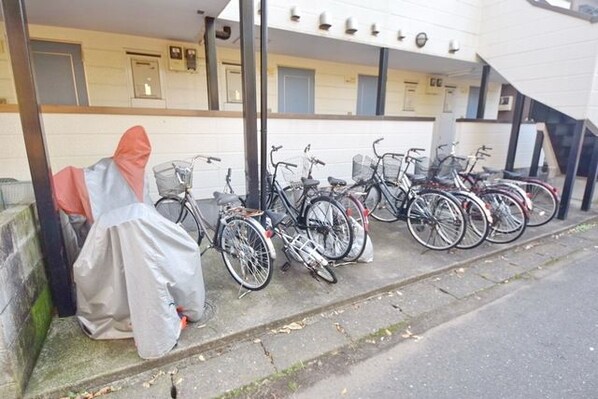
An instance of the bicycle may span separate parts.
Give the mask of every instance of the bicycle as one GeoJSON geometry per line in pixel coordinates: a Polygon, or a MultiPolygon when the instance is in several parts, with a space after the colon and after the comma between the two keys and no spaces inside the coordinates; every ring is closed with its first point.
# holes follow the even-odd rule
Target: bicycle
{"type": "Polygon", "coordinates": [[[197,155],[189,161],[172,161],[158,165],[153,168],[159,193],[161,197],[154,205],[160,214],[183,227],[199,246],[205,236],[209,244],[201,253],[202,255],[209,249],[214,249],[221,254],[224,264],[235,281],[242,287],[252,291],[260,290],[266,287],[272,278],[273,264],[276,254],[267,232],[254,218],[262,215],[260,211],[232,205],[238,200],[237,195],[217,192],[213,194],[218,209],[216,222],[208,220],[200,209],[191,191],[194,164],[199,158],[207,163],[220,162],[219,158],[201,155],[197,155]],[[213,231],[213,235],[208,234],[208,230],[213,231]]]}
{"type": "MultiPolygon", "coordinates": [[[[344,208],[353,228],[353,244],[350,251],[342,260],[349,263],[357,261],[362,255],[366,248],[368,239],[369,223],[368,212],[359,199],[347,189],[350,189],[345,180],[336,178],[329,176],[327,180],[329,184],[329,188],[320,190],[316,193],[329,196],[338,201],[344,208]]],[[[309,179],[313,178],[312,173],[315,165],[326,166],[325,162],[310,154],[311,146],[309,143],[304,149],[302,163],[305,177],[309,179]]]]}
{"type": "MultiPolygon", "coordinates": [[[[503,177],[496,180],[499,183],[515,184],[525,191],[526,195],[531,201],[533,205],[529,215],[528,226],[534,227],[541,226],[549,222],[556,216],[560,202],[560,197],[558,193],[558,189],[550,184],[540,179],[526,176],[516,172],[491,168],[483,165],[482,170],[490,175],[498,175],[502,173],[503,177]]],[[[473,157],[474,161],[469,169],[473,170],[478,160],[482,160],[491,155],[485,151],[490,151],[493,149],[484,145],[477,149],[473,157]]]]}
{"type": "MultiPolygon", "coordinates": [[[[405,179],[400,180],[405,184],[400,184],[388,179],[379,171],[392,169],[394,175],[396,168],[383,167],[384,159],[394,159],[395,166],[404,155],[396,153],[386,153],[379,156],[375,145],[384,139],[380,138],[374,141],[372,146],[376,161],[367,156],[357,155],[353,158],[353,178],[357,183],[350,188],[365,191],[364,204],[374,218],[384,222],[392,222],[398,220],[403,220],[407,222],[408,229],[415,240],[425,247],[432,250],[447,250],[456,246],[464,236],[466,225],[464,214],[457,200],[450,194],[439,190],[426,188],[417,190],[405,179]]],[[[412,149],[413,152],[420,152],[424,149],[412,149]]]]}
{"type": "Polygon", "coordinates": [[[318,252],[329,260],[339,260],[345,257],[350,251],[353,241],[353,230],[342,206],[335,199],[322,195],[309,193],[317,188],[319,181],[312,179],[302,178],[300,183],[302,191],[300,197],[296,200],[290,197],[277,180],[278,171],[281,166],[285,168],[297,168],[296,164],[282,161],[274,162],[273,154],[282,148],[282,146],[272,146],[270,153],[270,161],[274,169],[274,173],[268,175],[269,194],[268,199],[268,209],[289,215],[286,223],[306,232],[309,239],[316,243],[318,252]]]}

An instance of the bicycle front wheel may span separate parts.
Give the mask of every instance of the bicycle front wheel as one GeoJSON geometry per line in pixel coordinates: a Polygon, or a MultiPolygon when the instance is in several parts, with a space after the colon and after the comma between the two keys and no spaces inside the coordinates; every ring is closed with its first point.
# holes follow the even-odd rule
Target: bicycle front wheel
{"type": "Polygon", "coordinates": [[[463,212],[458,201],[448,194],[443,192],[429,190],[425,190],[418,193],[410,203],[407,209],[407,222],[408,228],[412,236],[421,244],[427,248],[434,250],[447,250],[456,246],[461,240],[465,234],[466,224],[463,212]]]}
{"type": "Polygon", "coordinates": [[[155,205],[156,210],[163,216],[172,222],[177,224],[183,228],[193,239],[196,242],[200,245],[204,234],[203,230],[196,215],[192,211],[190,206],[185,199],[174,196],[160,198],[155,205]]]}
{"type": "Polygon", "coordinates": [[[458,249],[471,249],[480,245],[487,237],[490,231],[490,224],[484,202],[480,199],[467,192],[450,192],[460,202],[464,215],[466,223],[465,234],[461,240],[456,246],[458,249]]]}
{"type": "Polygon", "coordinates": [[[394,213],[389,201],[393,201],[397,205],[401,203],[405,200],[406,196],[405,192],[395,184],[390,182],[385,182],[390,193],[391,198],[387,199],[385,195],[382,195],[380,185],[371,186],[366,195],[365,204],[370,211],[370,215],[375,219],[382,222],[394,222],[400,218],[394,213]]]}
{"type": "Polygon", "coordinates": [[[479,196],[485,203],[489,205],[493,220],[490,233],[486,239],[490,242],[499,244],[504,243],[509,243],[520,237],[524,232],[527,225],[528,218],[524,208],[515,196],[509,193],[498,190],[489,189],[482,192],[479,196]]]}
{"type": "Polygon", "coordinates": [[[235,281],[243,287],[255,291],[265,288],[271,280],[273,272],[273,256],[271,247],[268,243],[263,229],[255,220],[234,216],[225,220],[219,238],[219,242],[223,260],[229,272],[235,281]]]}
{"type": "Polygon", "coordinates": [[[353,230],[344,209],[334,200],[325,196],[321,196],[312,200],[310,205],[306,209],[304,219],[308,237],[317,244],[318,251],[325,257],[330,260],[339,260],[345,257],[350,251],[353,241],[353,230]]]}
{"type": "Polygon", "coordinates": [[[528,226],[535,227],[546,224],[554,218],[558,210],[559,202],[557,195],[549,188],[544,184],[533,181],[529,181],[522,184],[522,188],[525,190],[533,205],[532,210],[529,216],[528,226]]]}
{"type": "Polygon", "coordinates": [[[349,194],[345,194],[338,198],[339,203],[345,208],[346,214],[352,227],[353,233],[353,244],[348,254],[344,257],[344,261],[349,262],[355,262],[363,253],[367,244],[368,234],[368,226],[367,215],[364,207],[359,200],[349,194]]]}

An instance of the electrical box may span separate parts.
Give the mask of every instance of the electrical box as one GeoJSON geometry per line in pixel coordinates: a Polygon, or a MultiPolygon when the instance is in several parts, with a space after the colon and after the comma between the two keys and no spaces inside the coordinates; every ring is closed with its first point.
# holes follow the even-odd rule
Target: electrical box
{"type": "Polygon", "coordinates": [[[444,82],[444,80],[442,76],[429,76],[427,80],[426,93],[429,94],[439,94],[443,92],[444,82]]]}
{"type": "Polygon", "coordinates": [[[187,69],[185,64],[185,60],[183,58],[183,48],[180,46],[170,45],[168,55],[169,65],[169,69],[175,71],[186,71],[187,69]]]}
{"type": "Polygon", "coordinates": [[[184,52],[185,58],[185,66],[187,71],[191,71],[195,72],[197,69],[197,50],[193,48],[185,48],[184,52]]]}

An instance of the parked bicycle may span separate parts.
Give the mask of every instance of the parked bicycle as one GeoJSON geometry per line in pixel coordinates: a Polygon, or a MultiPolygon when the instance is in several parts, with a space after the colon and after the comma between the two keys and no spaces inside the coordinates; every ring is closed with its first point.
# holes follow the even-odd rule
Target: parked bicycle
{"type": "MultiPolygon", "coordinates": [[[[376,146],[383,138],[374,141],[372,146],[376,161],[367,156],[357,155],[353,158],[353,178],[357,183],[350,188],[366,192],[363,200],[366,207],[371,210],[371,214],[375,219],[385,222],[392,222],[398,220],[406,220],[409,231],[416,241],[429,249],[436,250],[447,250],[456,246],[464,236],[466,227],[465,217],[458,201],[449,193],[434,189],[417,189],[412,185],[403,188],[390,178],[389,173],[399,173],[396,167],[402,158],[404,154],[392,153],[378,154],[376,146]]],[[[415,153],[424,149],[413,149],[415,153]]]]}
{"type": "Polygon", "coordinates": [[[209,244],[202,252],[212,248],[221,253],[223,261],[232,277],[240,286],[250,290],[260,290],[266,287],[272,278],[274,260],[276,256],[273,245],[264,228],[255,218],[261,215],[261,211],[250,209],[234,205],[238,199],[237,195],[215,192],[214,199],[218,208],[216,221],[209,220],[201,210],[191,191],[194,164],[198,160],[202,160],[209,164],[221,160],[215,157],[198,155],[187,161],[174,161],[161,164],[153,168],[159,193],[161,197],[155,204],[157,211],[168,219],[184,228],[199,245],[205,236],[209,244]],[[209,231],[213,232],[210,236],[209,231]]]}
{"type": "Polygon", "coordinates": [[[318,252],[330,260],[339,260],[345,257],[350,251],[353,241],[353,230],[345,211],[339,203],[331,197],[323,195],[311,195],[312,190],[317,190],[320,181],[303,178],[300,183],[302,191],[298,199],[292,198],[289,194],[289,190],[285,191],[277,179],[279,168],[297,168],[296,164],[282,161],[274,162],[273,154],[282,148],[282,146],[272,146],[270,154],[270,161],[273,167],[273,174],[268,176],[268,185],[270,190],[268,200],[268,209],[290,216],[285,223],[289,224],[306,233],[309,238],[316,243],[318,252]]]}

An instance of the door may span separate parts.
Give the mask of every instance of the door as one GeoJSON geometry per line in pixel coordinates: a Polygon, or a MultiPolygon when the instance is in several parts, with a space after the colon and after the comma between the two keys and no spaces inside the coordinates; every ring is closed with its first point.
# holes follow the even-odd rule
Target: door
{"type": "Polygon", "coordinates": [[[376,115],[377,90],[378,80],[377,76],[358,75],[358,82],[357,115],[376,115]]]}
{"type": "Polygon", "coordinates": [[[479,101],[480,87],[470,86],[468,100],[466,115],[466,118],[471,119],[476,119],[477,117],[478,103],[479,101]]]}
{"type": "Polygon", "coordinates": [[[278,93],[278,111],[282,113],[297,113],[314,114],[314,89],[315,71],[313,70],[280,67],[278,71],[278,84],[279,88],[278,93]]]}
{"type": "Polygon", "coordinates": [[[79,105],[88,106],[88,99],[84,69],[82,59],[81,45],[77,44],[52,42],[36,40],[32,40],[31,44],[34,74],[38,98],[41,104],[79,105]]]}

